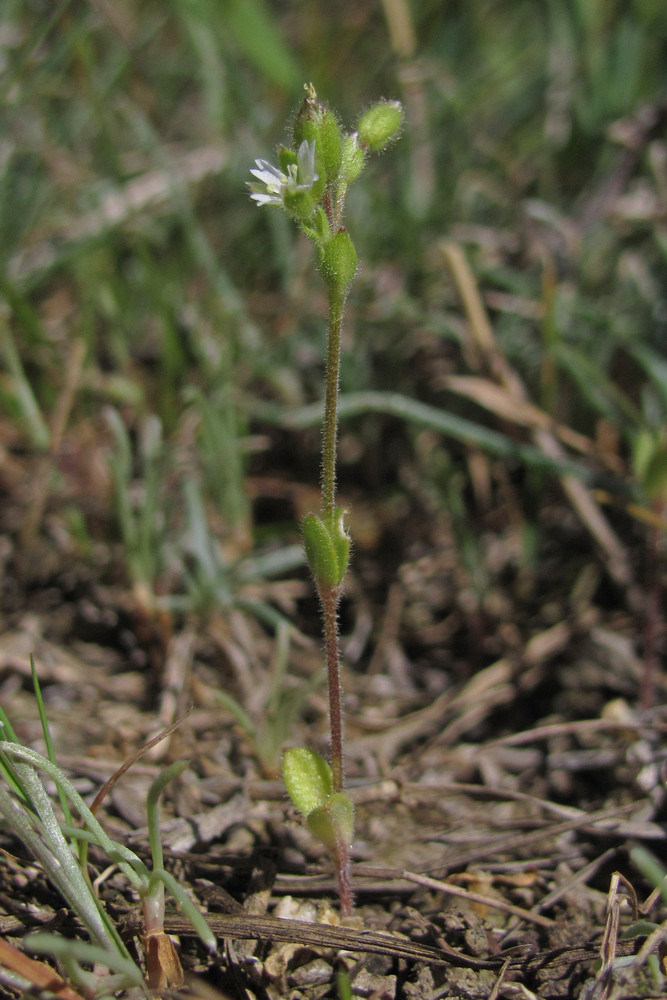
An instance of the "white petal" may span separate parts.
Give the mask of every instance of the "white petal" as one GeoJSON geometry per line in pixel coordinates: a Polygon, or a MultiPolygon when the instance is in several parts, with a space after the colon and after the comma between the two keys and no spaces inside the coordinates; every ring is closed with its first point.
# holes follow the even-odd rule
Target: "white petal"
{"type": "Polygon", "coordinates": [[[260,158],[255,160],[255,164],[261,171],[265,171],[277,177],[282,177],[283,175],[279,168],[272,164],[270,162],[260,158]]]}
{"type": "Polygon", "coordinates": [[[250,196],[252,200],[255,200],[258,205],[276,205],[281,206],[283,202],[282,198],[278,195],[259,192],[253,192],[250,196]]]}
{"type": "Polygon", "coordinates": [[[252,175],[258,179],[262,183],[268,187],[279,187],[286,182],[286,178],[279,171],[274,168],[270,170],[268,169],[256,170],[254,169],[250,171],[252,175]]]}
{"type": "Polygon", "coordinates": [[[297,156],[298,162],[298,167],[301,183],[310,186],[319,178],[315,172],[315,142],[311,141],[303,140],[299,148],[297,156]]]}

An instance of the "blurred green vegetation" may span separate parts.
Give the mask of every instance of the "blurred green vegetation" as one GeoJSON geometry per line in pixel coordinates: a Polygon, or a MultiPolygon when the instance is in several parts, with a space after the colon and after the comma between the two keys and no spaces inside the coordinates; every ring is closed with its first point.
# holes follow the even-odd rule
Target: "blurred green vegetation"
{"type": "MultiPolygon", "coordinates": [[[[309,80],[350,126],[366,103],[381,96],[402,98],[408,114],[404,137],[350,194],[347,219],[364,262],[349,302],[341,391],[393,392],[521,444],[523,435],[445,385],[447,375],[468,373],[459,296],[438,245],[444,237],[463,247],[490,313],[498,349],[524,380],[530,399],[558,422],[594,442],[593,454],[571,456],[583,471],[610,473],[618,489],[639,498],[626,464],[636,437],[647,429],[659,434],[667,412],[667,7],[662,0],[411,0],[340,0],[329,4],[290,0],[117,0],[5,0],[0,18],[0,313],[2,444],[6,454],[53,457],[46,512],[69,510],[73,546],[113,536],[125,551],[128,579],[159,592],[219,595],[224,565],[256,557],[258,544],[286,547],[278,572],[294,565],[295,526],[276,524],[276,535],[256,534],[245,476],[256,468],[302,479],[317,477],[317,441],[305,456],[285,441],[280,416],[318,400],[327,305],[308,250],[281,214],[256,210],[244,188],[255,157],[270,158],[309,80]],[[110,463],[115,488],[94,472],[97,452],[110,463]],[[86,347],[80,371],[70,369],[76,344],[86,347]],[[599,460],[598,446],[611,451],[611,466],[599,460]]],[[[467,429],[453,454],[444,436],[419,472],[445,503],[465,469],[465,449],[475,439],[467,429]]],[[[392,472],[378,469],[375,451],[385,432],[376,413],[354,431],[370,456],[360,487],[380,491],[392,472]]],[[[526,517],[548,482],[542,468],[527,484],[526,517]]],[[[399,408],[409,442],[418,432],[407,411],[399,408]]]]}

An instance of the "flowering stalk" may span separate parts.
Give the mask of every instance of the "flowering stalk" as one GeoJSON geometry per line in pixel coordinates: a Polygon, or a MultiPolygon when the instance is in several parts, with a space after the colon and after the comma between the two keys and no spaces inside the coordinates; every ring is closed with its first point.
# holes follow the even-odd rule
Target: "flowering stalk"
{"type": "Polygon", "coordinates": [[[357,269],[357,253],[342,220],[347,187],[361,175],[368,153],[382,151],[400,131],[404,111],[398,102],[379,101],[361,116],[355,131],[344,133],[332,111],[319,100],[311,83],[295,121],[292,148],[278,148],[278,167],[258,158],[249,186],[252,199],[259,205],[275,206],[287,212],[314,243],[318,268],[328,288],[329,322],[321,464],[321,511],[305,515],[302,526],[306,556],[320,600],[328,680],[331,751],[331,766],[317,754],[305,748],[292,748],[283,754],[283,774],[288,793],[314,833],[330,851],[337,869],[341,912],[349,915],[353,909],[348,856],[355,826],[353,804],[343,790],[344,770],[339,644],[337,614],[349,559],[350,538],[345,525],[345,510],[336,506],[337,416],[342,324],[345,300],[357,269]]]}

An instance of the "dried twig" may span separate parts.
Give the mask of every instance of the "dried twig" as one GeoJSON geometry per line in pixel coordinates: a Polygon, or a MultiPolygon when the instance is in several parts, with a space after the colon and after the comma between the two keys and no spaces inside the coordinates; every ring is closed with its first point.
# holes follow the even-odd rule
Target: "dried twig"
{"type": "Polygon", "coordinates": [[[463,899],[468,902],[484,905],[494,909],[503,911],[543,927],[549,927],[553,925],[554,921],[539,914],[524,909],[494,897],[488,897],[481,894],[464,889],[448,882],[404,870],[401,874],[403,878],[416,884],[463,899]]]}
{"type": "MultiPolygon", "coordinates": [[[[231,914],[210,914],[205,918],[215,936],[222,939],[263,940],[299,943],[329,949],[379,954],[441,966],[455,965],[473,969],[497,969],[501,962],[501,958],[485,960],[473,958],[445,945],[438,948],[411,941],[385,932],[354,929],[304,921],[246,914],[242,911],[231,914]]],[[[184,936],[194,936],[193,928],[183,917],[165,917],[165,932],[184,936]]],[[[137,916],[131,911],[124,916],[124,928],[131,934],[137,933],[140,925],[137,916]]]]}

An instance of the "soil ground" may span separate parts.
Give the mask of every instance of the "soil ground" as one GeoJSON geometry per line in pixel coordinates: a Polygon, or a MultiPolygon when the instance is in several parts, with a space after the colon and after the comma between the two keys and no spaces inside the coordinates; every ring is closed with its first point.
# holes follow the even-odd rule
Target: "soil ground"
{"type": "MultiPolygon", "coordinates": [[[[341,929],[330,862],[286,801],[278,773],[283,717],[290,699],[271,705],[271,680],[277,655],[272,632],[240,609],[214,612],[204,621],[156,613],[121,579],[113,550],[101,547],[96,560],[74,554],[48,508],[40,539],[20,547],[16,536],[31,476],[28,461],[5,486],[5,568],[0,646],[0,699],[22,741],[44,749],[30,677],[30,656],[37,667],[60,763],[89,801],[128,755],[188,711],[180,725],[122,776],[105,801],[100,814],[111,836],[146,854],[145,795],[164,763],[187,757],[191,766],[165,795],[162,826],[169,868],[202,904],[219,939],[218,954],[209,956],[176,912],[168,911],[166,929],[176,934],[187,981],[196,996],[315,999],[345,994],[335,974],[345,968],[353,995],[381,1000],[456,997],[596,998],[664,996],[664,982],[652,976],[644,955],[630,968],[622,956],[636,955],[647,939],[646,922],[633,931],[650,890],[630,861],[629,849],[640,843],[664,860],[665,707],[663,677],[657,677],[651,706],[637,708],[642,681],[640,588],[620,587],[591,546],[586,530],[557,494],[539,515],[547,542],[530,574],[522,569],[521,538],[498,498],[474,510],[484,561],[485,593],[474,590],[449,517],[405,470],[403,501],[388,504],[381,526],[360,536],[342,610],[348,789],[356,805],[353,875],[357,909],[341,929]],[[254,742],[219,703],[220,690],[237,697],[257,727],[254,742]],[[310,922],[286,931],[277,916],[310,922]]],[[[283,686],[299,707],[286,742],[326,750],[326,711],[316,607],[305,573],[263,586],[260,596],[290,614],[296,623],[283,686]]],[[[38,927],[76,936],[77,924],[10,831],[3,832],[0,872],[0,927],[10,943],[38,927]]],[[[92,850],[90,861],[106,906],[134,948],[140,931],[137,903],[123,877],[92,850]]],[[[274,471],[260,468],[252,486],[257,513],[278,496],[274,471]]],[[[298,490],[282,482],[282,501],[298,507],[298,490]]],[[[654,899],[645,918],[659,925],[665,913],[654,899]]]]}

